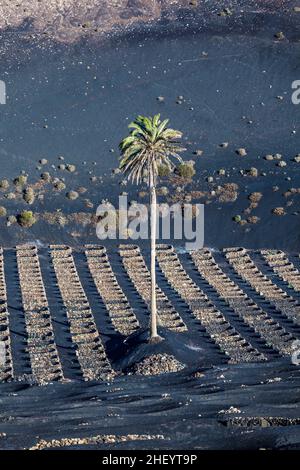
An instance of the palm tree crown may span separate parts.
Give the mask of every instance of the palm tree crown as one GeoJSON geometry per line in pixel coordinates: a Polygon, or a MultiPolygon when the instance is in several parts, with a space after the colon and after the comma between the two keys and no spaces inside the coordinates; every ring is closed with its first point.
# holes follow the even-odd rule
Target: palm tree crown
{"type": "Polygon", "coordinates": [[[160,113],[152,117],[139,116],[128,126],[131,130],[129,135],[121,141],[120,146],[121,155],[120,168],[133,182],[140,183],[144,174],[148,174],[149,182],[155,183],[158,172],[158,166],[162,164],[167,166],[172,171],[175,165],[169,157],[173,157],[182,162],[179,153],[185,150],[177,141],[183,136],[181,132],[167,127],[169,120],[160,121],[160,113]]]}

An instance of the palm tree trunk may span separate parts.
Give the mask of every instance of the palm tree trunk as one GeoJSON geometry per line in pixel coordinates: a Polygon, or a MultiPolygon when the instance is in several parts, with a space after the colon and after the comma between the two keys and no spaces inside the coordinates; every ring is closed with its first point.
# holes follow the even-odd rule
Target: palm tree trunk
{"type": "Polygon", "coordinates": [[[150,341],[160,338],[157,332],[157,313],[156,290],[156,228],[156,190],[155,185],[153,179],[153,174],[150,177],[150,199],[151,217],[150,221],[151,227],[151,307],[150,330],[150,341]]]}

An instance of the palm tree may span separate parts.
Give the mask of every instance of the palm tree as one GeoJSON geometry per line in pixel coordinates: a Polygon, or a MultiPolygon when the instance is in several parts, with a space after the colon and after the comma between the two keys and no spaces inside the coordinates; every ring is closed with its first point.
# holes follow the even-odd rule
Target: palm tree
{"type": "Polygon", "coordinates": [[[157,328],[156,282],[155,262],[156,254],[156,187],[159,166],[164,165],[168,167],[171,172],[175,166],[169,157],[173,157],[182,162],[179,153],[185,150],[178,141],[182,136],[181,132],[167,127],[169,120],[160,121],[160,113],[152,117],[139,116],[128,126],[131,130],[129,135],[122,140],[119,146],[121,155],[119,168],[127,175],[128,179],[139,184],[146,174],[150,192],[151,224],[151,308],[150,331],[150,342],[158,342],[162,338],[158,335],[157,328]]]}

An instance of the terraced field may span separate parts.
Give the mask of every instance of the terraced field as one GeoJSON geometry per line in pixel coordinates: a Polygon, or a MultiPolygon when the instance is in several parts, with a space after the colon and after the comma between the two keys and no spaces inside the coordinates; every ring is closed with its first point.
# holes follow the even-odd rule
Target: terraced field
{"type": "MultiPolygon", "coordinates": [[[[71,381],[110,380],[122,371],[116,360],[116,348],[111,347],[111,343],[124,344],[126,338],[147,326],[149,313],[150,295],[149,253],[134,245],[123,245],[109,253],[104,246],[88,245],[77,251],[63,245],[52,245],[48,249],[25,245],[12,250],[0,250],[0,324],[1,382],[16,381],[28,381],[39,384],[71,381]]],[[[159,324],[178,338],[183,345],[189,344],[193,353],[190,365],[200,363],[203,351],[208,365],[227,362],[235,364],[265,362],[292,356],[294,340],[300,339],[300,274],[297,268],[298,256],[276,251],[251,252],[241,248],[227,249],[222,252],[213,252],[207,249],[191,253],[178,254],[171,245],[159,245],[157,252],[157,289],[159,324]],[[198,336],[202,352],[192,347],[198,336]],[[207,341],[202,341],[203,334],[207,341]]]]}

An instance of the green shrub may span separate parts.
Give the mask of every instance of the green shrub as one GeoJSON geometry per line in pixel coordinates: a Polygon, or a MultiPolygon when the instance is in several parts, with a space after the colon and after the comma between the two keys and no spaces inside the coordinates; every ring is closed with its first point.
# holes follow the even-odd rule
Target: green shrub
{"type": "Polygon", "coordinates": [[[36,219],[32,211],[30,211],[24,210],[18,215],[17,220],[20,226],[28,228],[30,227],[36,223],[36,219]]]}
{"type": "Polygon", "coordinates": [[[170,168],[166,165],[160,164],[162,165],[158,165],[158,176],[160,177],[164,177],[168,176],[171,172],[170,168]]]}
{"type": "Polygon", "coordinates": [[[179,165],[177,169],[178,171],[179,176],[185,179],[191,179],[195,174],[195,170],[192,164],[187,163],[183,163],[179,165]]]}

